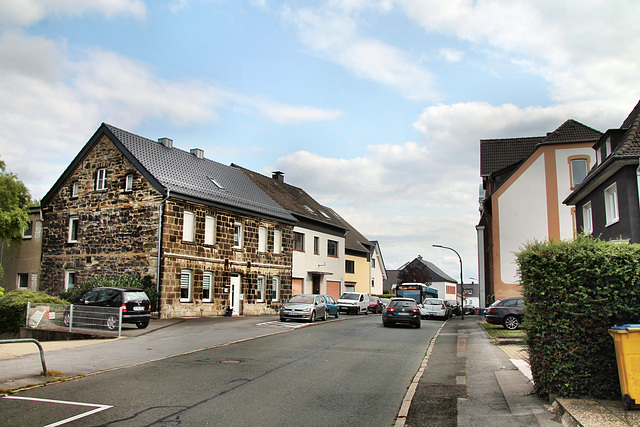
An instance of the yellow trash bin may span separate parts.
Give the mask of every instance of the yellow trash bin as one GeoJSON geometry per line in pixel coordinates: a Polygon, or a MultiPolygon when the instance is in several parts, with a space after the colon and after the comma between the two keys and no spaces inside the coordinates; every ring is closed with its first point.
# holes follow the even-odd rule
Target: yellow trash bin
{"type": "Polygon", "coordinates": [[[620,326],[614,326],[608,331],[614,340],[619,378],[623,399],[624,406],[627,411],[631,409],[632,404],[640,403],[640,324],[627,324],[620,326]]]}

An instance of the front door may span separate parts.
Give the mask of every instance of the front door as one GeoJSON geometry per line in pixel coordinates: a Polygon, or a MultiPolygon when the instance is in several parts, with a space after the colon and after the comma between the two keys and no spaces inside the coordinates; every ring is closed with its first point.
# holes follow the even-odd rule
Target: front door
{"type": "Polygon", "coordinates": [[[232,275],[230,279],[230,286],[229,305],[232,310],[232,315],[239,315],[240,313],[239,306],[240,302],[241,284],[241,279],[240,275],[232,275]]]}
{"type": "Polygon", "coordinates": [[[312,288],[312,293],[315,294],[320,294],[320,288],[321,280],[322,276],[318,275],[313,275],[312,278],[312,283],[313,281],[312,288]]]}

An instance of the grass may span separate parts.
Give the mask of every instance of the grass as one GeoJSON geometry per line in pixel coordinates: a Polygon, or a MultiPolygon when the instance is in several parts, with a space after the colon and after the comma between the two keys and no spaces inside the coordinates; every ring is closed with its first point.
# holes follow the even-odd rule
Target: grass
{"type": "Polygon", "coordinates": [[[491,338],[526,338],[526,332],[521,328],[514,330],[509,330],[500,325],[495,325],[484,322],[480,322],[480,324],[487,332],[491,338]]]}

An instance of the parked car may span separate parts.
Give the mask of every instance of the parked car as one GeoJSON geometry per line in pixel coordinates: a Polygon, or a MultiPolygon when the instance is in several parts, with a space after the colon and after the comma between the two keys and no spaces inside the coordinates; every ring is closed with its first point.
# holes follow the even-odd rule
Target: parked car
{"type": "Polygon", "coordinates": [[[464,314],[467,315],[473,315],[478,314],[477,312],[477,308],[473,306],[469,305],[466,305],[464,309],[464,314]]]}
{"type": "Polygon", "coordinates": [[[459,302],[457,300],[453,299],[449,299],[447,300],[446,300],[450,306],[452,310],[452,315],[460,316],[461,315],[461,311],[459,302]]]}
{"type": "Polygon", "coordinates": [[[333,316],[336,318],[340,317],[339,316],[339,308],[337,303],[334,299],[334,298],[328,295],[322,295],[325,301],[325,306],[326,304],[328,316],[333,316]]]}
{"type": "Polygon", "coordinates": [[[492,324],[503,325],[506,329],[513,330],[518,329],[518,328],[522,322],[525,312],[524,299],[523,297],[507,297],[499,300],[493,303],[485,312],[485,318],[488,323],[492,324]]]}
{"type": "Polygon", "coordinates": [[[280,321],[286,321],[290,319],[307,320],[312,323],[318,318],[326,320],[328,316],[328,313],[324,297],[320,295],[306,294],[297,294],[290,299],[280,308],[280,321]]]}
{"type": "Polygon", "coordinates": [[[437,298],[426,298],[423,302],[420,308],[420,314],[423,319],[437,317],[445,320],[450,318],[452,310],[450,306],[447,304],[446,300],[437,298]]]}
{"type": "Polygon", "coordinates": [[[80,327],[87,327],[104,326],[111,331],[117,328],[119,315],[111,311],[99,310],[100,307],[122,308],[122,323],[133,323],[142,330],[148,326],[151,316],[151,303],[149,298],[142,289],[134,288],[102,287],[98,287],[84,293],[73,305],[73,314],[69,308],[63,313],[63,322],[67,327],[71,322],[80,327]]]}
{"type": "Polygon", "coordinates": [[[375,296],[370,296],[369,300],[368,311],[375,314],[382,313],[383,307],[383,306],[382,302],[380,298],[375,296]]]}
{"type": "Polygon", "coordinates": [[[381,303],[382,301],[383,309],[386,308],[387,305],[390,299],[388,298],[380,298],[381,303]]]}
{"type": "Polygon", "coordinates": [[[344,292],[338,300],[339,309],[341,312],[359,314],[363,313],[368,315],[369,294],[365,293],[353,292],[344,292]]]}
{"type": "Polygon", "coordinates": [[[384,328],[394,324],[407,324],[415,326],[417,328],[421,328],[421,319],[420,310],[414,299],[407,298],[391,298],[386,308],[382,312],[382,321],[384,328]]]}

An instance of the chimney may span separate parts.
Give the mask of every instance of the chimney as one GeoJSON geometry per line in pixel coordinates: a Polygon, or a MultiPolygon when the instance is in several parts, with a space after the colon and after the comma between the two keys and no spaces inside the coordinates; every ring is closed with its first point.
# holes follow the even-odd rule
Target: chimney
{"type": "Polygon", "coordinates": [[[195,148],[190,150],[190,153],[197,157],[199,159],[203,159],[204,155],[204,150],[197,148],[195,148]]]}
{"type": "Polygon", "coordinates": [[[284,173],[280,171],[274,171],[272,174],[272,178],[277,181],[283,183],[284,183],[284,173]]]}
{"type": "Polygon", "coordinates": [[[172,148],[173,146],[173,140],[169,138],[163,137],[165,138],[159,138],[158,141],[160,143],[167,148],[172,148]]]}

